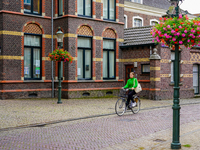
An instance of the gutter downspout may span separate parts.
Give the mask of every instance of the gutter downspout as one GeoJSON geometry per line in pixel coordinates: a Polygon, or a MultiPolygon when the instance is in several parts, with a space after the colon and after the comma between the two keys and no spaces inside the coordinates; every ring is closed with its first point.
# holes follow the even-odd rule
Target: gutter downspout
{"type": "MultiPolygon", "coordinates": [[[[53,67],[53,60],[52,62],[52,98],[54,98],[54,79],[53,72],[54,74],[53,67]]],[[[51,18],[52,28],[52,53],[53,51],[53,0],[52,1],[52,14],[51,18]]]]}

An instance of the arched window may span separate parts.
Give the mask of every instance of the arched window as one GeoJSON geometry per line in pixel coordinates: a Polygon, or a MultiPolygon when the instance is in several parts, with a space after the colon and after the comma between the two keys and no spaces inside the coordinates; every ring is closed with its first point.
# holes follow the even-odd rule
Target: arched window
{"type": "Polygon", "coordinates": [[[93,34],[91,28],[85,25],[84,25],[80,27],[78,31],[78,46],[77,67],[78,65],[77,70],[78,79],[80,80],[82,79],[86,80],[91,80],[92,78],[92,38],[93,34]]]}
{"type": "Polygon", "coordinates": [[[133,27],[139,27],[143,26],[143,18],[142,18],[138,16],[134,17],[133,18],[133,27]]]}
{"type": "Polygon", "coordinates": [[[37,24],[31,23],[27,25],[24,30],[24,79],[27,80],[40,80],[42,76],[41,73],[41,68],[42,60],[41,62],[42,46],[42,31],[40,27],[37,24]]]}
{"type": "Polygon", "coordinates": [[[155,25],[159,23],[159,21],[155,19],[151,19],[150,21],[150,25],[154,26],[155,25]]]}
{"type": "Polygon", "coordinates": [[[103,79],[115,79],[116,77],[115,71],[116,69],[116,64],[115,66],[116,62],[116,36],[115,32],[111,29],[106,29],[103,34],[103,79]]]}

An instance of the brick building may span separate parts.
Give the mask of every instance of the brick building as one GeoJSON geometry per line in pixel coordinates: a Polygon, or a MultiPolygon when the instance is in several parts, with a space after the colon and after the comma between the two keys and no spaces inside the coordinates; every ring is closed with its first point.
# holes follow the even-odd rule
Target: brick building
{"type": "MultiPolygon", "coordinates": [[[[123,41],[124,15],[124,0],[63,0],[54,0],[54,19],[53,21],[54,49],[58,46],[55,36],[59,26],[64,34],[63,48],[69,52],[74,57],[73,64],[63,63],[62,98],[68,98],[81,97],[85,95],[93,97],[98,96],[104,96],[116,93],[119,87],[123,86],[122,76],[120,72],[121,68],[119,61],[121,54],[119,47],[123,41]]],[[[48,54],[52,51],[51,46],[51,4],[51,0],[2,0],[0,3],[0,44],[1,48],[0,61],[0,99],[17,98],[40,97],[51,97],[52,91],[57,91],[58,76],[58,65],[55,61],[52,68],[52,62],[48,60],[48,54]],[[54,81],[52,83],[52,69],[54,81]]],[[[56,97],[58,92],[55,92],[56,97]]]]}
{"type": "MultiPolygon", "coordinates": [[[[165,14],[169,4],[167,0],[151,0],[132,0],[130,1],[118,0],[54,0],[53,39],[54,43],[53,50],[58,46],[56,36],[59,26],[64,34],[63,44],[63,48],[71,53],[74,59],[72,65],[64,62],[62,66],[62,98],[69,98],[94,97],[117,95],[119,90],[125,83],[128,77],[130,71],[135,71],[139,81],[142,84],[143,90],[139,95],[152,99],[156,99],[171,98],[172,94],[173,84],[170,77],[171,71],[163,68],[168,67],[170,68],[171,64],[169,60],[173,61],[171,58],[171,51],[165,47],[157,47],[159,56],[162,59],[154,60],[149,59],[155,46],[151,39],[140,35],[140,33],[147,32],[148,27],[141,27],[142,31],[138,31],[140,26],[148,26],[157,23],[160,17],[165,14]],[[141,37],[144,43],[136,42],[130,42],[128,46],[129,37],[131,32],[135,32],[135,34],[141,37]],[[124,26],[131,29],[125,29],[125,42],[124,39],[124,26]]],[[[53,96],[57,97],[58,75],[58,63],[49,61],[47,56],[52,51],[51,8],[51,0],[2,0],[0,3],[0,45],[1,49],[0,54],[0,99],[16,98],[41,97],[49,97],[53,96]]],[[[193,76],[192,66],[197,69],[199,61],[198,49],[188,51],[183,49],[181,54],[183,61],[181,68],[182,80],[182,92],[187,91],[184,97],[192,97],[194,94],[192,82],[194,75],[193,76]]]]}
{"type": "MultiPolygon", "coordinates": [[[[159,45],[155,45],[152,41],[152,37],[149,32],[154,24],[159,22],[159,18],[165,14],[170,5],[168,1],[164,1],[154,0],[153,3],[147,0],[140,0],[135,3],[129,1],[125,1],[124,8],[125,31],[124,32],[124,43],[119,47],[122,49],[123,67],[123,71],[128,73],[123,78],[125,81],[129,78],[128,74],[131,70],[135,71],[137,77],[143,88],[143,90],[139,95],[154,100],[173,98],[173,92],[174,80],[173,71],[174,57],[175,55],[174,50],[168,47],[159,45]],[[152,51],[156,48],[155,52],[152,51]]],[[[200,62],[199,53],[199,47],[195,47],[191,50],[181,47],[180,52],[180,98],[189,98],[194,97],[194,94],[199,94],[199,60],[200,62]]],[[[195,17],[189,14],[190,19],[195,17]]]]}

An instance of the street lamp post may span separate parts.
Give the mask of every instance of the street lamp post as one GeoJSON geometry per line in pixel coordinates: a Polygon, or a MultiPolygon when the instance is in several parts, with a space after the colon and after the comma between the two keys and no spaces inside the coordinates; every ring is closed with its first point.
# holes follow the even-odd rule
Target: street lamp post
{"type": "MultiPolygon", "coordinates": [[[[179,65],[180,67],[179,58],[179,44],[175,44],[175,54],[174,71],[174,91],[173,108],[172,106],[173,112],[173,136],[171,145],[171,149],[179,149],[181,148],[181,144],[179,140],[180,134],[180,110],[181,108],[179,102],[179,88],[180,90],[179,83],[180,78],[179,65]]],[[[172,2],[170,3],[175,3],[176,6],[175,7],[176,14],[171,14],[171,17],[179,17],[179,1],[183,1],[181,0],[169,0],[172,2]]]]}
{"type": "MultiPolygon", "coordinates": [[[[59,75],[58,78],[59,82],[58,89],[58,100],[57,104],[62,104],[61,97],[61,62],[58,62],[59,75]]],[[[64,37],[62,30],[61,32],[61,28],[59,26],[58,29],[57,34],[56,32],[57,38],[58,46],[61,46],[63,42],[63,35],[64,37]]]]}

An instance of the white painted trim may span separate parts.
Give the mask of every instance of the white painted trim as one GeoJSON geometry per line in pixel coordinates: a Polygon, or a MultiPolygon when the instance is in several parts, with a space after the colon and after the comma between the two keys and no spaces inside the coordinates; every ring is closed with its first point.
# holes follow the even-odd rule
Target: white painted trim
{"type": "Polygon", "coordinates": [[[137,3],[130,2],[128,1],[124,1],[124,11],[132,12],[137,13],[148,15],[160,17],[163,15],[166,15],[166,11],[168,10],[158,8],[145,5],[137,3]]]}
{"type": "Polygon", "coordinates": [[[160,22],[156,19],[150,19],[150,25],[152,25],[152,22],[157,22],[158,23],[160,22]]]}
{"type": "Polygon", "coordinates": [[[128,19],[127,15],[124,14],[125,19],[126,18],[125,22],[126,20],[125,24],[125,28],[127,28],[127,19],[128,19]]]}
{"type": "Polygon", "coordinates": [[[134,24],[134,19],[140,19],[142,22],[142,27],[143,25],[143,18],[138,16],[133,16],[132,19],[132,26],[135,27],[134,24]]]}

